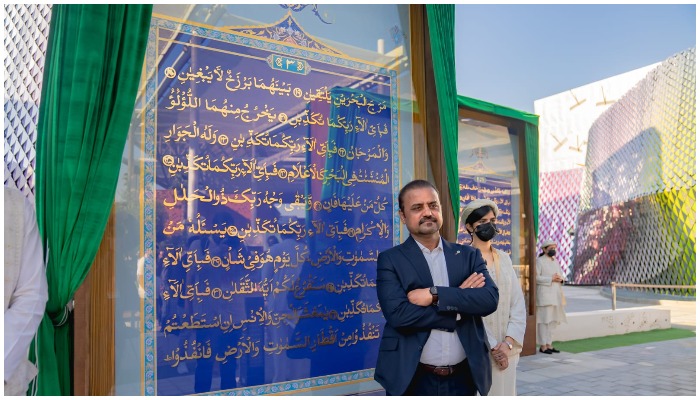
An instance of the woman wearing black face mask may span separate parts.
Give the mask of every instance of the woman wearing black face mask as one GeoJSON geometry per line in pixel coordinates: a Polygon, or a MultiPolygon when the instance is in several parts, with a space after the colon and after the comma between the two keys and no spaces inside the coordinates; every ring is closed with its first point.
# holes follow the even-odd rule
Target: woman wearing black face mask
{"type": "Polygon", "coordinates": [[[483,318],[491,353],[492,384],[488,395],[516,396],[516,368],[518,363],[525,331],[526,319],[525,302],[518,278],[508,254],[492,247],[492,241],[498,232],[495,223],[499,212],[496,204],[490,200],[474,200],[466,206],[460,219],[472,237],[471,245],[479,250],[486,261],[489,274],[496,284],[499,290],[499,300],[497,310],[492,314],[483,318]]]}
{"type": "Polygon", "coordinates": [[[540,345],[539,352],[549,354],[560,352],[552,346],[552,331],[559,324],[566,321],[563,300],[562,284],[564,280],[562,276],[560,264],[554,257],[556,254],[556,242],[549,240],[545,240],[542,244],[542,252],[537,259],[536,269],[537,271],[537,296],[536,300],[537,310],[537,341],[540,345]]]}

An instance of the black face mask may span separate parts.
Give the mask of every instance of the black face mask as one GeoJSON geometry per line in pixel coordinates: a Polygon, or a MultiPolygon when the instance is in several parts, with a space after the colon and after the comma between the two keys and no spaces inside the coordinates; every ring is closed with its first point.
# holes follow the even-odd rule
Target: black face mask
{"type": "Polygon", "coordinates": [[[497,234],[497,230],[493,223],[486,223],[480,225],[476,227],[475,232],[476,236],[481,240],[485,242],[489,241],[497,234]]]}
{"type": "Polygon", "coordinates": [[[547,255],[551,257],[554,257],[556,255],[556,251],[555,249],[551,249],[547,251],[547,255]]]}

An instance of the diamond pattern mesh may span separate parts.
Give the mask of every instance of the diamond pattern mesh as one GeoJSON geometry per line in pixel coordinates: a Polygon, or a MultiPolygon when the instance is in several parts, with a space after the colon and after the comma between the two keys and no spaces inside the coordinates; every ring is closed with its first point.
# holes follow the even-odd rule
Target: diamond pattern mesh
{"type": "Polygon", "coordinates": [[[34,173],[36,158],[36,127],[38,120],[39,104],[46,48],[48,39],[51,10],[49,5],[11,5],[4,5],[5,52],[4,65],[4,108],[5,112],[4,127],[4,153],[5,171],[4,184],[14,185],[27,195],[34,196],[34,173]]]}
{"type": "Polygon", "coordinates": [[[579,206],[582,168],[540,173],[539,226],[539,233],[537,248],[539,252],[541,244],[546,240],[551,239],[557,243],[557,253],[556,257],[566,276],[570,274],[570,263],[573,253],[573,236],[568,232],[574,227],[579,206]]]}
{"type": "MultiPolygon", "coordinates": [[[[695,285],[696,257],[695,229],[696,225],[696,107],[695,48],[678,54],[665,61],[595,121],[590,131],[575,240],[573,271],[574,284],[638,283],[660,285],[695,285]]],[[[669,289],[648,289],[660,293],[678,295],[694,294],[695,290],[669,289]]]]}

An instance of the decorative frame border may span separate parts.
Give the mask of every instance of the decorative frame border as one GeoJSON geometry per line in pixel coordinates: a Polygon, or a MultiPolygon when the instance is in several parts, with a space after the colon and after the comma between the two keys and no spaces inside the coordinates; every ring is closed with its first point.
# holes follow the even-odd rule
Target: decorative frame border
{"type": "Polygon", "coordinates": [[[231,27],[229,30],[236,33],[242,33],[257,38],[261,38],[281,42],[283,36],[291,39],[300,46],[309,48],[313,50],[343,56],[343,53],[335,49],[324,44],[306,33],[305,31],[298,23],[292,15],[291,9],[283,18],[276,22],[268,25],[261,26],[239,27],[231,27]]]}
{"type": "MultiPolygon", "coordinates": [[[[155,332],[155,254],[145,250],[154,248],[155,236],[154,228],[155,214],[155,142],[157,99],[155,98],[157,85],[157,29],[163,28],[223,41],[234,44],[343,67],[390,77],[390,86],[392,167],[392,193],[398,194],[400,177],[398,128],[399,124],[398,83],[398,74],[396,70],[339,56],[308,49],[287,46],[282,43],[248,36],[240,32],[226,32],[219,30],[166,19],[155,15],[152,18],[145,58],[146,86],[144,105],[146,112],[142,142],[144,146],[142,205],[142,252],[145,256],[144,265],[144,287],[145,291],[142,339],[142,375],[144,379],[141,390],[144,395],[157,395],[155,332]]],[[[219,395],[253,395],[290,393],[343,384],[371,380],[374,375],[374,369],[361,370],[295,381],[264,385],[217,392],[212,394],[219,395]]],[[[393,201],[393,243],[397,245],[400,241],[399,209],[397,201],[393,201]]]]}
{"type": "Polygon", "coordinates": [[[374,378],[374,369],[363,370],[312,378],[309,379],[249,387],[225,391],[215,392],[214,395],[221,395],[244,396],[254,395],[285,394],[294,395],[299,393],[326,386],[336,386],[341,384],[366,381],[374,378]]]}

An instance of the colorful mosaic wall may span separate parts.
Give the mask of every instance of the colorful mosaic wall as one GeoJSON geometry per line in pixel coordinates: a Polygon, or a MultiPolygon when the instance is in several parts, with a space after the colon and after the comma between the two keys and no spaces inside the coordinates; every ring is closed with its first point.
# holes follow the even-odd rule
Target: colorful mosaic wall
{"type": "Polygon", "coordinates": [[[583,169],[586,157],[589,132],[594,122],[661,63],[656,63],[613,76],[537,100],[534,104],[536,114],[540,115],[539,126],[539,156],[540,168],[538,249],[545,240],[554,240],[558,245],[557,260],[570,281],[574,241],[572,236],[579,208],[583,169]]]}
{"type": "MultiPolygon", "coordinates": [[[[574,241],[573,284],[607,284],[611,282],[659,285],[694,285],[696,268],[696,66],[695,48],[669,58],[642,80],[619,101],[596,120],[589,133],[589,141],[574,241]]],[[[677,295],[695,295],[695,290],[673,289],[648,289],[657,293],[677,295]]]]}
{"type": "Polygon", "coordinates": [[[36,125],[38,121],[39,103],[45,53],[48,39],[51,10],[49,5],[10,5],[5,5],[4,26],[5,33],[4,80],[4,139],[5,185],[13,180],[15,186],[28,195],[33,196],[34,188],[34,171],[36,159],[36,125]]]}
{"type": "Polygon", "coordinates": [[[582,168],[540,173],[540,204],[538,249],[544,240],[550,239],[557,242],[557,253],[556,257],[565,275],[570,276],[570,263],[573,253],[573,229],[575,225],[580,198],[579,188],[581,183],[582,168]]]}

